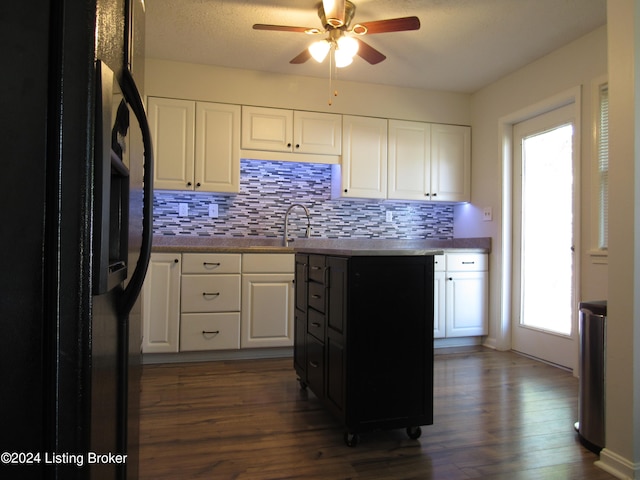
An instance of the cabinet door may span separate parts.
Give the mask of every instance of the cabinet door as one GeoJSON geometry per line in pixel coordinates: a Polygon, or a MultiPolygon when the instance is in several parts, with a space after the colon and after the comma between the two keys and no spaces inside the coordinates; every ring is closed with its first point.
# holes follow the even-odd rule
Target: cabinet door
{"type": "Polygon", "coordinates": [[[293,111],[289,110],[247,106],[242,106],[242,137],[241,141],[243,149],[264,150],[272,151],[291,152],[293,141],[293,111]]]}
{"type": "Polygon", "coordinates": [[[240,106],[232,105],[198,102],[196,106],[196,136],[195,159],[195,191],[234,193],[239,193],[240,171],[240,106]]]}
{"type": "Polygon", "coordinates": [[[301,153],[333,155],[341,155],[342,123],[342,115],[314,112],[294,111],[294,152],[301,153]]]}
{"type": "Polygon", "coordinates": [[[180,295],[180,266],[181,260],[179,254],[159,253],[153,253],[151,257],[142,293],[143,341],[143,353],[177,352],[179,347],[180,295]]]}
{"type": "Polygon", "coordinates": [[[446,291],[446,327],[447,337],[456,337],[486,335],[488,323],[488,272],[484,271],[474,272],[447,272],[446,291]]]}
{"type": "Polygon", "coordinates": [[[341,169],[340,196],[346,197],[384,199],[387,194],[387,120],[378,118],[347,116],[343,116],[343,151],[341,169]]]}
{"type": "Polygon", "coordinates": [[[444,338],[446,335],[446,324],[445,320],[446,304],[446,273],[443,271],[434,271],[434,338],[444,338]]]}
{"type": "Polygon", "coordinates": [[[154,186],[158,189],[185,190],[193,190],[194,174],[195,111],[195,102],[191,101],[161,98],[148,97],[148,115],[154,152],[154,186]]]}
{"type": "Polygon", "coordinates": [[[388,174],[388,198],[393,199],[416,200],[430,200],[430,183],[431,125],[426,123],[390,120],[389,127],[388,174]]]}
{"type": "Polygon", "coordinates": [[[470,127],[450,125],[433,124],[431,128],[432,135],[431,148],[431,160],[432,164],[431,171],[431,200],[440,201],[457,202],[470,201],[470,127]]]}
{"type": "Polygon", "coordinates": [[[241,348],[292,346],[294,333],[293,282],[294,274],[242,274],[242,305],[241,348]]]}

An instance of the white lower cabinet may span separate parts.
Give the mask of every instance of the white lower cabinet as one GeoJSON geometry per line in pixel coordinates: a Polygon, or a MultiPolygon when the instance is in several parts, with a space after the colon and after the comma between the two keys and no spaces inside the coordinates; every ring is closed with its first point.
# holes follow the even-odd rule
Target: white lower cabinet
{"type": "Polygon", "coordinates": [[[234,349],[239,349],[241,289],[240,273],[241,265],[241,254],[183,254],[181,297],[180,351],[234,349]]]}
{"type": "Polygon", "coordinates": [[[239,312],[234,312],[230,313],[194,313],[182,314],[181,318],[180,333],[180,351],[223,350],[240,348],[240,316],[239,312]]]}
{"type": "Polygon", "coordinates": [[[434,338],[442,338],[480,336],[488,334],[488,259],[486,254],[466,253],[445,253],[447,254],[435,257],[434,290],[434,338]]]}
{"type": "Polygon", "coordinates": [[[293,299],[294,255],[262,253],[255,254],[225,253],[221,254],[171,253],[153,253],[143,290],[143,353],[168,353],[194,351],[235,350],[242,348],[288,347],[293,345],[293,299]]]}
{"type": "Polygon", "coordinates": [[[294,255],[290,254],[243,254],[242,281],[242,307],[241,348],[283,347],[293,345],[293,305],[294,255]]]}
{"type": "Polygon", "coordinates": [[[142,349],[144,353],[162,353],[179,352],[180,307],[181,255],[170,253],[152,253],[146,277],[143,287],[142,299],[143,339],[142,349]]]}

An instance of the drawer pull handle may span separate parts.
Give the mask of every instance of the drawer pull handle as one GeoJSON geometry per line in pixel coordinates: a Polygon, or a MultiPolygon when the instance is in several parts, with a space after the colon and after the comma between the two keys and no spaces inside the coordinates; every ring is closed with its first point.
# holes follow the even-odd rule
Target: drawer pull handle
{"type": "Polygon", "coordinates": [[[475,263],[474,261],[463,261],[462,264],[465,265],[471,265],[475,263]]]}
{"type": "Polygon", "coordinates": [[[203,297],[212,296],[218,297],[220,294],[219,292],[215,292],[211,293],[207,292],[203,292],[203,297]]]}
{"type": "Polygon", "coordinates": [[[312,266],[311,269],[314,270],[319,270],[323,267],[317,266],[312,266]]]}
{"type": "Polygon", "coordinates": [[[311,367],[316,368],[320,367],[319,366],[319,364],[313,361],[310,361],[309,363],[311,367]]]}
{"type": "Polygon", "coordinates": [[[321,298],[321,296],[317,294],[312,294],[312,298],[317,299],[321,298]]]}
{"type": "Polygon", "coordinates": [[[208,339],[212,338],[218,335],[220,332],[219,330],[215,331],[207,331],[203,330],[202,333],[203,337],[207,338],[208,339]]]}
{"type": "Polygon", "coordinates": [[[217,267],[221,265],[221,263],[219,262],[203,262],[203,266],[207,267],[210,266],[217,267]]]}
{"type": "Polygon", "coordinates": [[[320,327],[320,323],[316,322],[312,322],[311,325],[314,327],[318,328],[320,327]]]}

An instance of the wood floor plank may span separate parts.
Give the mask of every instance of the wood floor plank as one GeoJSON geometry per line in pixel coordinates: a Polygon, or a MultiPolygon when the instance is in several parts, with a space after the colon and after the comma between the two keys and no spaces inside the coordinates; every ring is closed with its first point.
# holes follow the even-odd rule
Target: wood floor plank
{"type": "Polygon", "coordinates": [[[417,440],[409,439],[403,429],[362,434],[358,447],[350,448],[343,443],[341,426],[327,413],[313,394],[299,389],[291,358],[143,366],[141,403],[140,480],[213,479],[266,480],[301,479],[443,479],[450,480],[479,478],[502,479],[582,479],[605,480],[614,478],[592,464],[599,458],[580,444],[572,427],[577,415],[577,380],[568,372],[512,353],[473,348],[437,353],[434,365],[434,425],[422,427],[423,435],[417,440]]]}

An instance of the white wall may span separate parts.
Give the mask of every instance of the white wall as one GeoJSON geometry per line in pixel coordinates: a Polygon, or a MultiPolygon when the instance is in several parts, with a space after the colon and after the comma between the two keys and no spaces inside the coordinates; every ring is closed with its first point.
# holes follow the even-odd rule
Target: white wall
{"type": "Polygon", "coordinates": [[[471,125],[470,95],[454,93],[401,88],[372,84],[349,82],[338,82],[334,85],[339,91],[338,97],[334,98],[332,107],[328,105],[329,84],[328,79],[283,75],[253,71],[157,60],[146,59],[145,95],[228,103],[286,108],[300,110],[319,111],[440,123],[471,125]]]}
{"type": "Polygon", "coordinates": [[[609,287],[606,362],[606,446],[601,453],[599,465],[622,478],[640,479],[640,207],[640,147],[638,143],[640,120],[640,0],[609,0],[607,11],[609,30],[608,35],[610,107],[610,175],[609,266],[610,270],[609,287]]]}
{"type": "MultiPolygon", "coordinates": [[[[574,88],[582,86],[581,186],[581,228],[579,252],[580,264],[580,290],[577,295],[579,299],[592,300],[607,298],[607,266],[594,264],[590,254],[591,205],[592,161],[591,129],[592,121],[591,82],[607,73],[607,27],[603,27],[507,76],[472,95],[472,204],[456,207],[454,231],[456,237],[492,237],[492,252],[490,258],[490,324],[487,345],[502,349],[510,349],[510,332],[501,322],[501,270],[503,266],[502,217],[502,163],[500,129],[501,119],[574,88]],[[493,208],[493,222],[482,222],[482,209],[485,205],[493,208]]],[[[551,264],[549,272],[554,273],[551,264]]]]}

